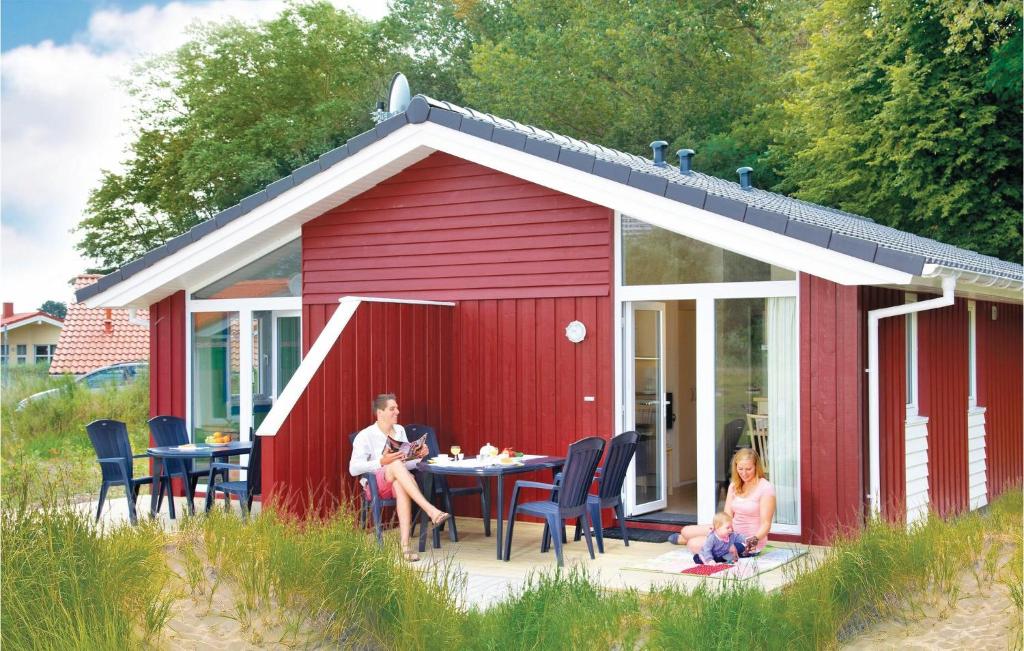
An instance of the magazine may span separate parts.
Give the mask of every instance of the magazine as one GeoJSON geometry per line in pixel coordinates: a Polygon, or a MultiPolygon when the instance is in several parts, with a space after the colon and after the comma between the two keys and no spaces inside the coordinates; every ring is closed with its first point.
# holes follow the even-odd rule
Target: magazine
{"type": "Polygon", "coordinates": [[[389,435],[383,452],[386,453],[400,452],[404,454],[406,458],[414,458],[419,456],[422,447],[426,445],[427,434],[416,440],[411,442],[406,442],[398,440],[389,435]]]}

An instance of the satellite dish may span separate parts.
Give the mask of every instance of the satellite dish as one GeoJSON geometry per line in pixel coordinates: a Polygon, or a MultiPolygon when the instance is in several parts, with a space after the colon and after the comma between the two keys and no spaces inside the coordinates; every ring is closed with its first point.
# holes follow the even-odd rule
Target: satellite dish
{"type": "Polygon", "coordinates": [[[388,112],[393,114],[405,111],[411,100],[410,90],[407,78],[400,72],[395,74],[390,84],[388,112]]]}

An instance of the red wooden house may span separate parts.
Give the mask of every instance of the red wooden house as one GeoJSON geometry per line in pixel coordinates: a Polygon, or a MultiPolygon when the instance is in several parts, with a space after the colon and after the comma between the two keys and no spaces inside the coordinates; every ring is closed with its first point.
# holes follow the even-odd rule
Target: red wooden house
{"type": "Polygon", "coordinates": [[[625,489],[631,518],[659,522],[708,521],[722,501],[727,458],[736,444],[759,444],[778,494],[775,534],[820,543],[839,529],[859,526],[873,507],[890,518],[914,520],[931,508],[945,515],[973,508],[1021,482],[1022,267],[879,225],[865,218],[752,188],[745,168],[738,184],[690,171],[690,151],[681,150],[679,167],[666,163],[664,142],[653,143],[653,159],[631,155],[419,96],[373,128],[78,293],[89,306],[150,308],[152,413],[185,416],[197,438],[212,428],[265,435],[264,490],[302,500],[313,491],[327,504],[350,487],[347,434],[371,422],[370,398],[383,391],[398,394],[403,421],[437,426],[441,441],[472,451],[486,443],[555,455],[579,437],[638,429],[642,440],[625,489]]]}

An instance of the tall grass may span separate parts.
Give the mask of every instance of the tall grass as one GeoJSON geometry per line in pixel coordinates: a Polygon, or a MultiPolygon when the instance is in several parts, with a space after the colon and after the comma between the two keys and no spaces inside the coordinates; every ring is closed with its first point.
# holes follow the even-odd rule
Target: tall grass
{"type": "MultiPolygon", "coordinates": [[[[996,501],[986,512],[975,512],[947,521],[934,516],[907,531],[904,527],[875,520],[856,536],[837,540],[814,569],[802,571],[783,589],[769,594],[739,582],[700,587],[689,594],[673,588],[652,594],[649,604],[652,624],[650,643],[655,648],[684,647],[742,647],[772,649],[832,647],[881,618],[920,614],[926,604],[940,611],[954,607],[959,596],[961,572],[973,570],[980,582],[994,579],[1020,586],[1020,544],[1011,541],[1014,536],[1019,540],[1022,526],[1020,490],[1011,491],[996,501]],[[1015,545],[1014,560],[1000,568],[993,560],[1004,556],[1007,542],[1015,545]]],[[[1019,593],[1010,588],[1020,616],[1019,593]]]]}
{"type": "Polygon", "coordinates": [[[123,526],[104,532],[92,524],[90,518],[75,511],[71,505],[47,494],[39,504],[30,500],[26,478],[7,477],[4,492],[14,493],[0,507],[3,534],[0,544],[4,568],[0,576],[0,638],[4,649],[113,649],[136,648],[141,642],[158,638],[166,622],[174,595],[167,590],[170,574],[163,556],[164,537],[159,527],[148,521],[136,527],[123,526]]]}
{"type": "MultiPolygon", "coordinates": [[[[149,436],[147,423],[149,404],[149,378],[143,375],[133,384],[118,389],[110,388],[99,391],[90,391],[78,384],[69,376],[48,376],[44,367],[11,366],[4,369],[3,391],[0,395],[0,427],[3,433],[0,469],[5,477],[34,474],[40,477],[40,483],[31,487],[36,500],[41,498],[39,487],[59,476],[74,494],[95,493],[99,486],[100,470],[84,426],[93,420],[103,418],[117,419],[127,423],[133,448],[140,452],[148,444],[149,436]],[[30,402],[20,411],[16,409],[18,402],[29,395],[52,388],[59,389],[58,394],[30,402]]],[[[136,473],[145,474],[146,466],[144,460],[136,462],[136,473]]]]}

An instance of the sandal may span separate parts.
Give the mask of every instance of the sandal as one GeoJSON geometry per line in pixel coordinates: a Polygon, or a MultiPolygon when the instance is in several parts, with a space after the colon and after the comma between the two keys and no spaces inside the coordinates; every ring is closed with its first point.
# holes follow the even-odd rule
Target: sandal
{"type": "Polygon", "coordinates": [[[446,512],[440,511],[431,519],[432,524],[435,529],[441,526],[450,518],[450,514],[446,512]]]}
{"type": "Polygon", "coordinates": [[[420,557],[418,553],[410,549],[405,549],[402,553],[405,561],[410,563],[419,561],[420,557]]]}

